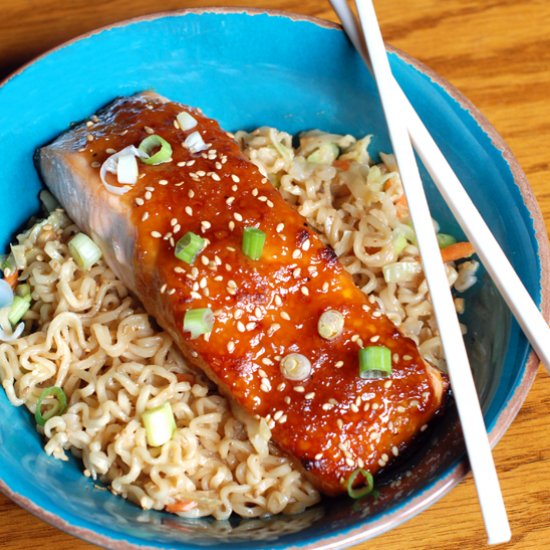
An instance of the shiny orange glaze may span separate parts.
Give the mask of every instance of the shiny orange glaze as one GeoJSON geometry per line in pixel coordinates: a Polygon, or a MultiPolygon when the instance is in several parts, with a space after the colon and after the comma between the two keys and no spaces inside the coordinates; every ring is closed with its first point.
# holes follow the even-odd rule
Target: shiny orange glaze
{"type": "Polygon", "coordinates": [[[135,253],[136,292],[148,310],[175,338],[185,356],[206,371],[227,395],[250,414],[266,418],[278,447],[298,459],[309,476],[325,494],[338,494],[344,490],[343,482],[359,466],[374,473],[389,463],[432,417],[441,404],[441,379],[436,386],[414,343],[400,333],[357,288],[332,251],[243,155],[233,138],[200,112],[151,94],[117,100],[94,119],[95,123],[75,129],[75,146],[95,166],[126,145],[137,145],[152,131],[173,145],[173,161],[153,167],[140,163],[140,182],[119,199],[138,231],[135,253]],[[374,342],[392,349],[394,373],[386,380],[362,380],[358,375],[358,349],[374,342]],[[183,318],[187,309],[209,307],[216,313],[212,335],[192,340],[183,330],[183,318]],[[191,267],[175,258],[173,244],[189,230],[211,241],[191,267]],[[308,356],[313,368],[311,376],[302,382],[289,382],[280,371],[280,359],[292,351],[308,356]],[[240,251],[244,227],[258,227],[268,235],[261,260],[252,262],[240,251]],[[320,314],[334,308],[345,315],[344,334],[329,342],[319,336],[317,326],[320,314]],[[197,128],[209,147],[206,152],[191,154],[182,144],[186,136],[197,128]],[[187,133],[175,127],[176,114],[187,109],[200,123],[187,133]]]}

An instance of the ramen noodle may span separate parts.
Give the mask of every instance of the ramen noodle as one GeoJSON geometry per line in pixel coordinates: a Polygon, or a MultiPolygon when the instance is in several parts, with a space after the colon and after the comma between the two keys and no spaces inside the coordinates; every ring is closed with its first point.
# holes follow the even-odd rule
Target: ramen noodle
{"type": "MultiPolygon", "coordinates": [[[[66,244],[79,229],[58,209],[20,236],[14,249],[17,266],[22,270],[18,280],[30,285],[33,304],[25,316],[24,336],[0,344],[0,378],[11,404],[24,405],[34,414],[38,398],[45,387],[61,386],[68,399],[67,410],[37,428],[45,437],[45,453],[68,461],[67,450],[82,461],[85,475],[108,485],[111,491],[147,509],[164,510],[190,518],[209,516],[225,520],[233,513],[243,517],[259,517],[280,513],[297,514],[320,500],[319,494],[290,458],[283,456],[271,442],[268,423],[233,411],[229,403],[204,376],[187,365],[169,335],[161,329],[101,259],[88,272],[78,269],[66,244]],[[149,447],[141,418],[143,411],[170,402],[177,428],[171,440],[160,447],[149,447]]],[[[414,339],[425,359],[444,369],[441,347],[425,281],[422,275],[413,231],[409,223],[402,188],[392,155],[381,155],[381,163],[372,163],[367,152],[369,137],[362,139],[313,131],[302,134],[296,148],[289,134],[270,128],[261,128],[251,133],[239,132],[235,136],[247,157],[269,178],[288,202],[294,205],[327,244],[331,245],[357,284],[406,335],[414,339]],[[391,265],[395,276],[388,278],[383,269],[391,265]]],[[[461,293],[475,283],[476,261],[446,264],[449,284],[461,293]]],[[[0,324],[5,334],[11,332],[5,307],[0,313],[0,324]]],[[[458,311],[463,311],[463,299],[455,298],[458,311]]]]}

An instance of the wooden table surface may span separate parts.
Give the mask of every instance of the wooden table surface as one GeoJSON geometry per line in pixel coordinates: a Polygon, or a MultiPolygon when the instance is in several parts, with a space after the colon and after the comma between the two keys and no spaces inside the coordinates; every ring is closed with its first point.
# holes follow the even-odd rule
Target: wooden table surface
{"type": "MultiPolygon", "coordinates": [[[[456,86],[485,114],[511,147],[532,185],[549,228],[550,222],[550,0],[377,0],[376,5],[386,40],[422,61],[456,86]]],[[[0,76],[4,76],[18,66],[47,49],[93,28],[134,16],[170,9],[214,5],[247,5],[288,10],[335,20],[327,1],[321,0],[188,1],[167,0],[161,3],[142,0],[1,0],[0,35],[0,76]]],[[[502,547],[517,550],[542,550],[550,546],[550,378],[540,367],[535,384],[515,422],[496,448],[495,457],[513,533],[512,542],[502,547]]],[[[470,477],[437,504],[402,526],[357,548],[393,550],[431,550],[448,549],[477,550],[487,545],[473,483],[470,477]]],[[[35,518],[0,494],[0,549],[19,550],[37,547],[60,550],[82,550],[94,547],[65,534],[35,518]]]]}

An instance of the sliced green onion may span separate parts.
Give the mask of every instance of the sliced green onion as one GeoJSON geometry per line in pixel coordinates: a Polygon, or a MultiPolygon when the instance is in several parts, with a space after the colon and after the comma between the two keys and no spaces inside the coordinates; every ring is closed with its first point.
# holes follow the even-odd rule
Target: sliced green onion
{"type": "Polygon", "coordinates": [[[208,148],[202,137],[198,131],[194,131],[186,137],[182,145],[186,148],[192,153],[197,153],[204,150],[208,149],[208,148]]]}
{"type": "Polygon", "coordinates": [[[266,234],[258,228],[252,227],[245,228],[243,233],[242,248],[244,254],[252,260],[259,260],[262,254],[263,248],[265,243],[266,234]]]}
{"type": "Polygon", "coordinates": [[[451,235],[442,233],[438,233],[437,238],[438,244],[440,248],[441,249],[445,248],[451,245],[456,243],[456,239],[451,235]]]}
{"type": "Polygon", "coordinates": [[[400,283],[409,282],[415,279],[416,276],[422,272],[421,263],[414,261],[402,261],[393,263],[387,264],[382,268],[384,278],[387,283],[400,283]]]}
{"type": "Polygon", "coordinates": [[[26,284],[21,284],[16,287],[16,295],[21,297],[30,300],[31,292],[31,290],[30,285],[26,284]]]}
{"type": "Polygon", "coordinates": [[[390,349],[384,346],[368,346],[359,350],[359,376],[363,379],[375,379],[384,378],[392,374],[392,358],[390,349]]]}
{"type": "Polygon", "coordinates": [[[374,488],[374,480],[372,475],[369,471],[359,468],[351,474],[346,483],[346,486],[348,494],[352,499],[358,499],[362,498],[366,496],[372,492],[374,488]],[[355,489],[354,486],[356,480],[359,475],[362,475],[365,480],[365,485],[359,489],[355,489]]]}
{"type": "Polygon", "coordinates": [[[87,270],[101,258],[102,254],[101,250],[97,244],[89,237],[83,233],[78,233],[68,243],[69,252],[78,266],[83,270],[87,270]]]}
{"type": "Polygon", "coordinates": [[[187,310],[184,317],[183,330],[191,333],[191,339],[194,339],[203,334],[211,332],[214,322],[214,316],[212,310],[209,308],[201,308],[197,309],[187,310]]]}
{"type": "Polygon", "coordinates": [[[396,256],[399,256],[403,250],[407,247],[409,243],[408,242],[404,235],[398,232],[394,234],[392,242],[394,251],[396,256]]]}
{"type": "Polygon", "coordinates": [[[142,420],[145,428],[148,445],[152,447],[158,447],[163,445],[171,439],[176,429],[176,424],[173,412],[170,403],[167,402],[161,406],[153,409],[146,410],[142,415],[142,420]]]}
{"type": "Polygon", "coordinates": [[[8,319],[10,323],[14,326],[21,320],[30,307],[30,295],[25,297],[15,296],[10,310],[8,314],[8,319]]]}
{"type": "Polygon", "coordinates": [[[144,139],[137,148],[149,157],[140,159],[146,164],[151,165],[156,165],[170,161],[172,156],[172,147],[168,142],[158,135],[154,134],[144,139]],[[159,149],[154,153],[152,152],[156,149],[159,149]]]}
{"type": "Polygon", "coordinates": [[[191,115],[188,112],[184,111],[179,113],[176,118],[179,126],[181,130],[185,131],[189,130],[193,128],[197,125],[197,120],[191,115]]]}
{"type": "Polygon", "coordinates": [[[344,316],[338,310],[326,310],[320,317],[318,323],[318,332],[321,337],[327,340],[331,340],[337,337],[342,333],[344,326],[344,316]]]}
{"type": "Polygon", "coordinates": [[[59,208],[60,208],[60,204],[54,196],[47,190],[43,189],[39,194],[39,198],[47,212],[50,213],[59,208]]]}
{"type": "Polygon", "coordinates": [[[35,419],[37,424],[43,427],[49,419],[55,416],[63,414],[67,408],[67,398],[65,393],[62,388],[54,386],[42,390],[36,404],[35,419]],[[54,407],[50,409],[46,414],[42,414],[41,410],[44,399],[51,396],[54,396],[56,400],[54,407]]]}
{"type": "Polygon", "coordinates": [[[193,263],[198,255],[204,250],[206,244],[206,240],[192,232],[188,232],[181,238],[180,238],[176,244],[175,251],[175,256],[179,259],[189,264],[193,263]]]}
{"type": "Polygon", "coordinates": [[[311,363],[307,357],[301,354],[295,353],[291,353],[283,358],[280,365],[280,369],[284,377],[293,381],[300,381],[306,379],[311,373],[312,368],[311,363]]]}

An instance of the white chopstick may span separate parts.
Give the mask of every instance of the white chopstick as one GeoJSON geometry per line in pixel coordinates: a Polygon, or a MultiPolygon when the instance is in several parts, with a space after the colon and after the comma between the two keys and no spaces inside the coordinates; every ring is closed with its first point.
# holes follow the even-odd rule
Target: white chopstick
{"type": "Polygon", "coordinates": [[[393,81],[391,70],[373,5],[371,0],[358,0],[356,4],[374,76],[376,81],[390,136],[400,173],[420,251],[425,275],[432,301],[459,415],[490,545],[510,541],[511,533],[479,402],[457,316],[432,222],[430,213],[406,124],[401,115],[402,100],[393,81]]]}
{"type": "MultiPolygon", "coordinates": [[[[480,259],[545,368],[550,374],[550,328],[487,225],[452,169],[409,101],[392,75],[391,79],[406,119],[410,138],[424,165],[465,234],[474,247],[480,259]]],[[[354,16],[345,0],[330,0],[349,38],[369,66],[370,61],[359,35],[354,16]]]]}

